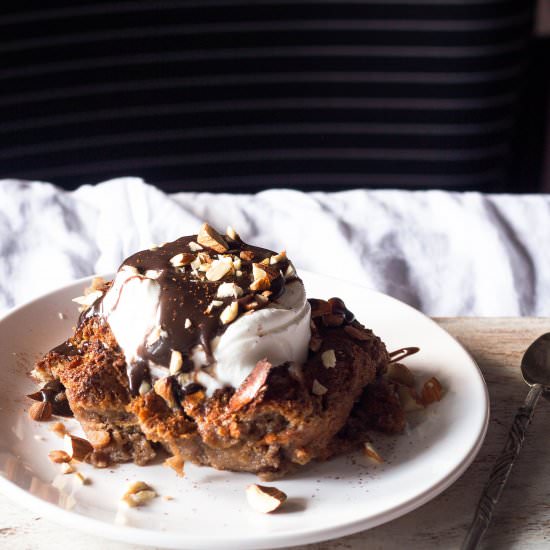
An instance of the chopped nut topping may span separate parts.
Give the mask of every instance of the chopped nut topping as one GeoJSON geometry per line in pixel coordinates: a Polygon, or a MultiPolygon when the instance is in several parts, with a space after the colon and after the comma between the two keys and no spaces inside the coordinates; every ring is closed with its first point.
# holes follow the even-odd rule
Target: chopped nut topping
{"type": "Polygon", "coordinates": [[[332,349],[328,350],[327,350],[321,354],[321,359],[324,367],[327,368],[334,368],[336,365],[336,360],[335,351],[332,349]]]}
{"type": "Polygon", "coordinates": [[[157,279],[161,276],[162,272],[162,270],[156,270],[150,269],[145,272],[145,277],[149,279],[153,279],[153,280],[157,279]]]}
{"type": "Polygon", "coordinates": [[[184,477],[184,462],[183,458],[179,455],[170,457],[164,461],[164,465],[173,469],[176,473],[178,477],[184,477]]]}
{"type": "Polygon", "coordinates": [[[234,283],[222,283],[218,288],[217,293],[217,297],[222,298],[232,297],[233,298],[238,298],[244,293],[241,287],[234,283]]]}
{"type": "Polygon", "coordinates": [[[191,251],[196,252],[204,249],[203,248],[200,244],[199,244],[193,241],[191,241],[188,246],[191,251]]]}
{"type": "Polygon", "coordinates": [[[364,449],[365,455],[375,462],[379,464],[383,463],[385,461],[370,442],[365,442],[364,445],[364,449]]]}
{"type": "Polygon", "coordinates": [[[218,252],[223,253],[227,251],[229,247],[227,243],[223,237],[212,227],[208,224],[204,223],[201,227],[198,234],[197,240],[199,244],[205,247],[210,248],[218,252]]]}
{"type": "Polygon", "coordinates": [[[422,403],[426,406],[436,401],[440,401],[443,395],[443,389],[438,379],[434,377],[432,377],[424,383],[421,393],[421,397],[422,403]]]}
{"type": "Polygon", "coordinates": [[[175,350],[171,350],[171,356],[169,366],[169,371],[171,375],[175,375],[181,370],[183,363],[183,358],[181,352],[175,350]]]}
{"type": "Polygon", "coordinates": [[[137,507],[145,504],[156,497],[158,496],[154,489],[144,482],[140,481],[129,483],[127,490],[120,500],[125,503],[130,507],[137,507]]]}
{"type": "Polygon", "coordinates": [[[285,493],[274,487],[264,486],[256,484],[251,484],[246,489],[246,494],[248,502],[253,509],[262,513],[269,513],[274,511],[280,507],[286,500],[287,496],[285,493]]]}
{"type": "Polygon", "coordinates": [[[314,395],[321,396],[327,393],[328,389],[323,385],[315,379],[314,379],[312,387],[312,392],[314,395]]]}
{"type": "Polygon", "coordinates": [[[103,291],[97,290],[86,295],[77,297],[72,299],[72,301],[82,306],[89,307],[93,305],[95,301],[103,296],[103,291]]]}
{"type": "Polygon", "coordinates": [[[239,257],[235,256],[232,257],[233,268],[238,271],[239,270],[241,270],[242,266],[242,261],[239,257]]]}
{"type": "Polygon", "coordinates": [[[225,258],[221,260],[216,260],[212,263],[210,268],[206,273],[206,278],[210,281],[217,281],[221,279],[228,273],[233,270],[232,261],[225,258]]]}
{"type": "Polygon", "coordinates": [[[46,401],[33,403],[29,409],[28,414],[31,420],[38,421],[45,421],[50,419],[52,415],[52,404],[46,401]]]}
{"type": "Polygon", "coordinates": [[[154,389],[156,394],[163,398],[169,407],[173,407],[176,403],[172,388],[171,382],[169,378],[165,377],[157,380],[154,384],[154,389]]]}
{"type": "Polygon", "coordinates": [[[94,277],[91,282],[90,286],[85,289],[85,295],[87,295],[97,290],[103,291],[106,284],[106,281],[101,277],[94,277]]]}
{"type": "Polygon", "coordinates": [[[238,315],[239,307],[237,302],[233,301],[223,310],[220,316],[221,323],[225,325],[230,323],[236,319],[238,315]]]}
{"type": "Polygon", "coordinates": [[[270,265],[272,265],[280,262],[286,259],[286,251],[283,250],[282,252],[276,255],[270,257],[269,261],[270,265]]]}
{"type": "Polygon", "coordinates": [[[194,270],[198,270],[200,267],[202,263],[199,257],[197,255],[197,258],[190,263],[191,268],[194,270]]]}
{"type": "Polygon", "coordinates": [[[272,368],[271,363],[266,359],[261,359],[256,365],[252,371],[234,393],[229,402],[228,407],[231,412],[235,412],[241,409],[253,400],[265,384],[272,368]]]}
{"type": "Polygon", "coordinates": [[[223,305],[223,301],[217,300],[213,300],[207,307],[205,311],[205,314],[209,314],[213,311],[212,310],[223,305]]]}
{"type": "Polygon", "coordinates": [[[57,464],[70,462],[71,458],[68,454],[68,453],[62,450],[53,450],[48,453],[49,458],[52,462],[57,463],[59,463],[57,464]]]}
{"type": "Polygon", "coordinates": [[[269,290],[271,285],[271,281],[276,278],[278,274],[278,270],[271,267],[262,263],[253,263],[253,276],[254,282],[250,285],[250,289],[254,291],[260,291],[269,290]]]}
{"type": "Polygon", "coordinates": [[[76,471],[74,467],[74,466],[67,462],[63,462],[62,464],[61,462],[61,472],[64,474],[70,474],[75,472],[76,471]]]}
{"type": "Polygon", "coordinates": [[[170,259],[170,263],[175,267],[181,267],[190,264],[195,258],[196,257],[192,254],[184,252],[185,253],[180,253],[176,255],[170,259]]]}
{"type": "Polygon", "coordinates": [[[414,387],[415,383],[415,379],[413,374],[405,365],[398,363],[390,363],[387,367],[386,374],[387,378],[392,381],[410,387],[414,387]]]}
{"type": "Polygon", "coordinates": [[[207,252],[199,252],[197,256],[198,259],[200,260],[201,264],[212,264],[213,260],[212,256],[207,252]]]}
{"type": "Polygon", "coordinates": [[[186,318],[184,326],[187,330],[188,329],[192,326],[192,321],[188,318],[186,318]]]}
{"type": "Polygon", "coordinates": [[[241,251],[240,252],[239,257],[243,260],[247,261],[251,261],[255,256],[254,252],[250,250],[243,250],[241,251]]]}
{"type": "Polygon", "coordinates": [[[64,435],[64,449],[71,459],[74,459],[80,461],[84,461],[89,454],[93,452],[93,448],[91,444],[86,440],[82,438],[68,434],[64,435]]]}
{"type": "Polygon", "coordinates": [[[234,240],[240,240],[240,238],[232,226],[228,226],[226,230],[226,234],[229,239],[234,240]]]}

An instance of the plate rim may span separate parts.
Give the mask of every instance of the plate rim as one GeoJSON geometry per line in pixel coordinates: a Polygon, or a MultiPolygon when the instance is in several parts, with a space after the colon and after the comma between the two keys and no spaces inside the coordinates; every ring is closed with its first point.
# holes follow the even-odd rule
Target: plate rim
{"type": "MultiPolygon", "coordinates": [[[[297,534],[270,532],[268,536],[243,538],[229,537],[222,535],[204,537],[186,533],[156,530],[131,526],[122,526],[62,508],[30,493],[0,473],[0,492],[6,496],[57,524],[88,533],[103,538],[122,542],[167,548],[181,547],[182,543],[187,548],[209,548],[217,542],[222,542],[226,548],[278,548],[300,544],[309,544],[342,537],[378,526],[398,518],[422,506],[440,494],[458,480],[475,459],[483,444],[487,433],[490,417],[490,399],[486,382],[477,362],[462,344],[429,316],[400,300],[377,290],[353,281],[307,270],[300,268],[299,273],[309,276],[322,278],[362,288],[367,292],[389,300],[420,315],[438,330],[442,331],[455,342],[475,367],[483,390],[484,414],[481,429],[471,447],[454,469],[434,485],[388,510],[382,510],[366,518],[353,520],[336,526],[309,528],[297,534]],[[79,521],[75,525],[75,516],[79,521]]],[[[39,295],[32,297],[1,315],[0,324],[29,306],[55,293],[64,291],[70,287],[85,283],[95,277],[112,278],[115,272],[110,272],[105,274],[91,275],[75,279],[39,295]]]]}

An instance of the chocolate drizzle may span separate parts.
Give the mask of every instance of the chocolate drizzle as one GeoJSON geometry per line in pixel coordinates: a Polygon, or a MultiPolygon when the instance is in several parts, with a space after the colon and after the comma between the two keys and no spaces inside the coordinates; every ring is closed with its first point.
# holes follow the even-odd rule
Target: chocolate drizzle
{"type": "MultiPolygon", "coordinates": [[[[212,340],[228,328],[220,320],[220,314],[236,297],[217,297],[218,288],[223,283],[234,283],[242,289],[242,295],[239,299],[239,314],[247,311],[246,304],[254,300],[255,293],[249,288],[253,278],[253,264],[274,256],[275,252],[246,244],[239,239],[227,239],[229,249],[222,254],[206,247],[193,251],[191,243],[197,243],[197,235],[191,235],[156,248],[141,251],[126,259],[121,265],[136,268],[136,275],[128,278],[154,278],[160,286],[160,329],[158,338],[152,342],[146,338],[138,350],[138,360],[127,367],[131,393],[136,395],[143,381],[151,382],[148,366],[150,362],[163,367],[168,367],[173,350],[181,352],[183,359],[182,372],[188,372],[194,368],[190,356],[196,345],[202,345],[208,364],[213,363],[212,340]],[[233,269],[219,280],[210,282],[202,271],[198,271],[190,265],[175,267],[170,260],[181,253],[192,254],[195,260],[198,256],[208,262],[229,255],[240,263],[239,269],[233,269]],[[223,303],[206,314],[207,308],[215,300],[223,303]]],[[[285,290],[285,273],[290,263],[283,255],[279,262],[270,265],[276,275],[271,281],[269,298],[257,304],[256,309],[264,307],[268,301],[275,301],[285,290]]],[[[81,316],[81,322],[94,314],[107,320],[108,312],[103,311],[103,297],[81,316]]],[[[120,294],[115,303],[115,309],[120,299],[120,294]]],[[[67,348],[70,353],[77,353],[67,348]]]]}
{"type": "Polygon", "coordinates": [[[390,360],[389,363],[392,363],[400,361],[411,355],[415,354],[421,350],[417,347],[405,347],[407,348],[402,348],[389,353],[390,360]]]}

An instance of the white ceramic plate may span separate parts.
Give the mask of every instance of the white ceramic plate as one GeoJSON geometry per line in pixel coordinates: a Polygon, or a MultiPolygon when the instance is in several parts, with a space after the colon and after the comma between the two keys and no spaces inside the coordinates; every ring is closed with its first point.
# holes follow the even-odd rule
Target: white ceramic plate
{"type": "MultiPolygon", "coordinates": [[[[474,361],[456,341],[427,317],[395,299],[356,285],[301,271],[309,296],[324,298],[340,296],[360,320],[381,336],[390,350],[406,346],[420,346],[421,352],[405,361],[422,377],[437,376],[447,390],[443,401],[409,417],[410,430],[404,435],[391,438],[373,433],[373,441],[387,461],[382,465],[374,465],[359,453],[304,468],[293,476],[276,482],[276,486],[288,494],[289,501],[281,511],[270,515],[261,515],[248,508],[244,488],[257,480],[254,476],[186,466],[186,477],[181,479],[159,463],[143,467],[127,464],[104,470],[96,470],[85,464],[79,468],[91,481],[90,485],[81,486],[72,475],[64,475],[47,458],[48,451],[61,447],[61,441],[49,429],[49,423],[30,422],[27,415],[29,400],[23,397],[35,387],[27,374],[35,358],[69,336],[76,317],[75,305],[70,299],[80,294],[88,279],[78,281],[16,309],[0,320],[0,491],[51,520],[108,538],[160,547],[245,549],[250,548],[270,548],[309,543],[345,535],[375,526],[407,513],[433,498],[456,480],[473,460],[483,441],[488,421],[488,398],[485,383],[474,361]],[[126,509],[118,504],[129,480],[143,480],[151,484],[160,495],[174,497],[170,501],[159,498],[141,509],[126,509]]],[[[70,419],[68,426],[78,433],[77,423],[70,419]]]]}

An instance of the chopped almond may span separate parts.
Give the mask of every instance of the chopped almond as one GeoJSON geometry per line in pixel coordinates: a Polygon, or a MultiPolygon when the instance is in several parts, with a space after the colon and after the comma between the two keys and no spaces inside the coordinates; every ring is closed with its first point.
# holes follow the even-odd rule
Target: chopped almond
{"type": "Polygon", "coordinates": [[[383,463],[385,461],[370,442],[365,442],[364,445],[364,449],[365,455],[375,462],[379,464],[383,463]]]}
{"type": "Polygon", "coordinates": [[[251,507],[255,510],[262,513],[269,513],[276,510],[287,500],[287,496],[285,493],[274,487],[265,486],[256,484],[252,484],[247,487],[246,492],[247,499],[251,507]]]}
{"type": "Polygon", "coordinates": [[[321,396],[327,393],[328,389],[317,380],[315,379],[313,382],[312,388],[312,392],[314,395],[321,396]]]}
{"type": "Polygon", "coordinates": [[[181,267],[190,264],[195,258],[196,257],[192,254],[188,253],[179,253],[170,259],[170,263],[175,267],[181,267]]]}
{"type": "Polygon", "coordinates": [[[154,489],[144,482],[140,481],[136,481],[129,484],[128,488],[121,500],[130,507],[138,507],[143,505],[155,498],[157,494],[154,489]]]}
{"type": "Polygon", "coordinates": [[[174,456],[170,457],[164,461],[164,465],[173,469],[176,473],[178,477],[184,477],[184,462],[183,458],[179,455],[174,456]]]}
{"type": "Polygon", "coordinates": [[[216,260],[212,263],[210,267],[206,272],[206,278],[210,281],[217,281],[223,278],[227,274],[231,272],[233,268],[231,260],[227,261],[225,260],[216,260]]]}
{"type": "Polygon", "coordinates": [[[253,400],[265,384],[272,367],[271,363],[265,359],[261,359],[256,365],[252,371],[234,393],[229,402],[228,407],[231,412],[236,412],[253,400]]]}
{"type": "Polygon", "coordinates": [[[69,456],[72,460],[73,459],[80,461],[84,461],[88,455],[93,452],[93,446],[86,440],[82,438],[68,434],[64,435],[64,445],[65,451],[69,456]]]}
{"type": "Polygon", "coordinates": [[[171,375],[177,374],[181,369],[183,365],[183,358],[181,352],[176,350],[171,350],[171,356],[169,366],[169,371],[171,375]]]}
{"type": "Polygon", "coordinates": [[[199,244],[205,247],[210,248],[220,253],[226,252],[229,248],[228,244],[222,236],[212,227],[208,224],[204,223],[201,227],[198,234],[197,240],[199,244]]]}
{"type": "Polygon", "coordinates": [[[191,251],[196,252],[204,249],[203,248],[200,244],[199,244],[193,241],[191,241],[188,246],[191,251]]]}
{"type": "Polygon", "coordinates": [[[426,406],[430,404],[435,402],[440,401],[443,395],[443,389],[440,383],[437,378],[433,377],[424,383],[421,393],[421,397],[422,403],[426,406]]]}
{"type": "Polygon", "coordinates": [[[154,384],[154,390],[156,394],[163,398],[163,399],[169,407],[175,407],[176,403],[172,387],[171,379],[165,377],[157,380],[154,384]]]}
{"type": "Polygon", "coordinates": [[[239,309],[238,302],[234,301],[223,309],[220,316],[220,320],[222,324],[226,325],[232,322],[237,318],[239,309]]]}
{"type": "Polygon", "coordinates": [[[68,454],[68,453],[62,450],[53,450],[48,453],[49,458],[52,462],[57,463],[59,463],[57,464],[70,462],[71,458],[68,454]]]}
{"type": "Polygon", "coordinates": [[[324,367],[327,368],[334,368],[336,365],[336,360],[335,351],[332,349],[324,351],[321,355],[321,359],[324,367]]]}
{"type": "Polygon", "coordinates": [[[31,419],[35,421],[45,421],[50,419],[52,415],[52,404],[46,401],[41,402],[37,402],[32,404],[29,410],[28,414],[31,419]]]}
{"type": "Polygon", "coordinates": [[[236,240],[240,240],[240,238],[238,234],[236,233],[235,229],[231,226],[227,226],[226,232],[226,236],[230,239],[234,241],[236,240]]]}

